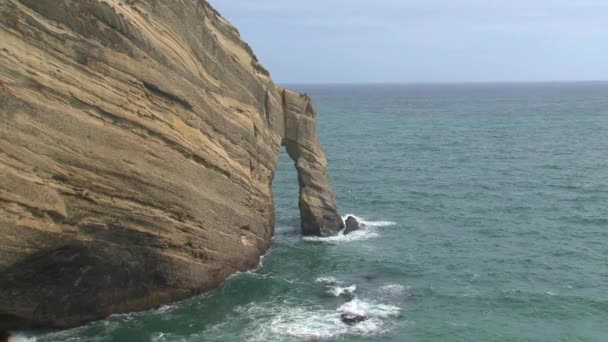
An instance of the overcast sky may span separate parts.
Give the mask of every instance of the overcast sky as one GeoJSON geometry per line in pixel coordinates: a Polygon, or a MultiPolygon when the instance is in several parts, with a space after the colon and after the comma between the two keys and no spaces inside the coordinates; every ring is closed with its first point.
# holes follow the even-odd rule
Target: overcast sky
{"type": "Polygon", "coordinates": [[[278,83],[423,82],[578,80],[608,80],[608,0],[312,0],[304,1],[282,0],[209,0],[217,9],[236,26],[278,83]]]}

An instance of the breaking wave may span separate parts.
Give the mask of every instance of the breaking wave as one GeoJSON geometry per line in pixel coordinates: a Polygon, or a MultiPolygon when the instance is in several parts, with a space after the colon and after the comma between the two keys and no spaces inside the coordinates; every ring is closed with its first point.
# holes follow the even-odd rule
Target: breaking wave
{"type": "Polygon", "coordinates": [[[363,228],[368,227],[380,227],[391,226],[396,224],[396,222],[390,221],[374,221],[368,220],[350,213],[343,216],[342,215],[342,220],[344,221],[350,216],[354,217],[359,223],[363,225],[363,228]]]}
{"type": "Polygon", "coordinates": [[[364,240],[380,236],[378,235],[377,228],[395,225],[396,223],[392,221],[373,221],[362,218],[352,214],[348,214],[342,217],[343,222],[349,216],[353,216],[361,225],[361,229],[358,230],[346,235],[344,234],[344,230],[340,231],[337,236],[323,237],[315,237],[309,236],[301,238],[306,241],[338,242],[346,242],[364,240]]]}
{"type": "Polygon", "coordinates": [[[346,287],[332,286],[328,287],[327,293],[333,296],[338,297],[342,295],[353,295],[357,288],[357,286],[353,284],[353,285],[346,287]]]}

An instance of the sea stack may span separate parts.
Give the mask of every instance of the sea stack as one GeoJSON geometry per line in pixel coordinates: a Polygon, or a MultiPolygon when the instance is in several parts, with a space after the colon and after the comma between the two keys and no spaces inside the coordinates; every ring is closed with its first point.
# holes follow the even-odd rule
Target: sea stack
{"type": "Polygon", "coordinates": [[[70,327],[113,314],[148,309],[212,289],[233,273],[255,267],[270,245],[274,229],[274,205],[271,185],[282,144],[296,163],[300,188],[300,205],[303,234],[324,236],[336,234],[343,227],[326,174],[327,163],[316,133],[316,113],[310,97],[277,87],[235,28],[206,2],[201,0],[0,0],[0,290],[0,330],[39,327],[70,327]]]}
{"type": "Polygon", "coordinates": [[[299,189],[299,204],[302,232],[305,235],[329,236],[336,235],[343,227],[343,222],[337,210],[336,202],[327,177],[327,161],[316,132],[316,111],[309,96],[300,94],[284,89],[280,89],[282,96],[285,113],[285,132],[283,143],[289,155],[295,162],[298,175],[299,189]]]}

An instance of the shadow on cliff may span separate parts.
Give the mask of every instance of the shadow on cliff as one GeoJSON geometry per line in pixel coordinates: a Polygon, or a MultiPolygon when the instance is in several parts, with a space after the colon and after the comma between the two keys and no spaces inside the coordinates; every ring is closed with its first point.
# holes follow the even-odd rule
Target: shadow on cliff
{"type": "Polygon", "coordinates": [[[72,242],[68,245],[49,251],[33,255],[10,267],[2,272],[0,301],[2,309],[8,309],[9,315],[0,311],[0,330],[9,330],[16,327],[23,328],[35,328],[52,326],[61,327],[69,327],[118,312],[123,312],[147,308],[170,300],[176,294],[158,290],[169,286],[172,282],[166,268],[158,265],[169,266],[158,254],[143,248],[121,248],[110,243],[96,242],[72,242]]]}
{"type": "Polygon", "coordinates": [[[285,238],[299,238],[302,236],[300,218],[301,217],[295,216],[294,217],[284,218],[277,218],[275,225],[275,237],[280,238],[278,239],[285,238]]]}

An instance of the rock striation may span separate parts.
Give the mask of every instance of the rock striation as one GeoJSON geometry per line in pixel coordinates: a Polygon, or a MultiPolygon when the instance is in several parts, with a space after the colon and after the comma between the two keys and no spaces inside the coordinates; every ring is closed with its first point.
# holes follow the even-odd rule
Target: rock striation
{"type": "Polygon", "coordinates": [[[308,235],[329,236],[336,235],[343,226],[343,222],[337,211],[336,202],[327,177],[327,161],[316,132],[316,111],[309,96],[300,94],[281,88],[282,99],[285,121],[285,133],[283,139],[283,143],[289,155],[295,162],[298,175],[299,187],[299,207],[301,214],[301,225],[303,234],[308,235]]]}
{"type": "Polygon", "coordinates": [[[331,235],[343,228],[326,175],[327,163],[316,133],[316,112],[308,97],[277,87],[235,28],[203,0],[0,0],[0,329],[39,327],[71,327],[115,313],[148,309],[170,301],[182,299],[215,287],[234,272],[253,268],[270,245],[274,227],[274,206],[271,186],[281,145],[285,145],[298,170],[303,234],[331,235]]]}

